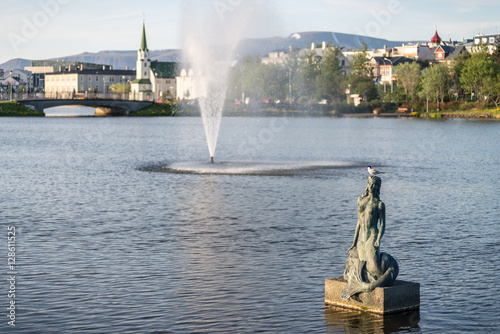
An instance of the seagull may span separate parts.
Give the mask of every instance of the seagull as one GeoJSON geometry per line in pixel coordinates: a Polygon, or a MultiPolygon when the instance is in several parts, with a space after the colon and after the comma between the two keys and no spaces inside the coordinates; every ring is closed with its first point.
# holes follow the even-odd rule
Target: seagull
{"type": "Polygon", "coordinates": [[[386,174],[386,172],[378,171],[374,169],[370,166],[366,167],[366,168],[368,172],[372,177],[379,174],[386,174]]]}

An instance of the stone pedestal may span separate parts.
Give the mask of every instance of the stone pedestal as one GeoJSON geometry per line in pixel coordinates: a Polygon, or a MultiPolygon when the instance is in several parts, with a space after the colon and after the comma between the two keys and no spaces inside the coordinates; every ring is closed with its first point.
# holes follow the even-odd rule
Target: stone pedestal
{"type": "Polygon", "coordinates": [[[396,280],[394,285],[390,287],[380,287],[369,293],[361,293],[352,297],[350,300],[341,299],[342,291],[347,283],[341,276],[340,278],[328,279],[325,282],[325,303],[327,304],[349,309],[355,309],[382,315],[400,313],[419,309],[420,305],[420,284],[411,282],[396,280]]]}

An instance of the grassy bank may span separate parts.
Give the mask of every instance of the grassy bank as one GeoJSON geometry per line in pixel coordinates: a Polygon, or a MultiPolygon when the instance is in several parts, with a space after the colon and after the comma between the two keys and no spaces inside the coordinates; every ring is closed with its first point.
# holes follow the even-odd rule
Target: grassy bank
{"type": "MultiPolygon", "coordinates": [[[[396,110],[382,110],[382,114],[374,115],[372,107],[365,105],[354,107],[341,104],[336,105],[309,105],[304,106],[298,105],[261,105],[252,107],[242,106],[226,105],[223,113],[225,116],[242,117],[277,117],[281,116],[296,117],[327,117],[348,115],[351,116],[368,117],[373,116],[384,117],[389,117],[408,116],[426,118],[481,118],[500,119],[500,109],[478,109],[454,111],[447,110],[443,111],[435,111],[427,113],[422,111],[418,111],[403,113],[396,112],[396,110]]],[[[142,117],[185,116],[201,116],[198,105],[182,104],[177,104],[155,103],[139,111],[130,113],[129,116],[142,117]]]]}
{"type": "Polygon", "coordinates": [[[7,117],[11,116],[18,117],[43,117],[44,113],[33,110],[22,105],[16,102],[12,102],[0,102],[0,117],[7,117]]]}
{"type": "Polygon", "coordinates": [[[136,117],[158,117],[171,116],[175,115],[177,109],[177,105],[175,104],[158,103],[154,103],[149,106],[138,111],[129,113],[129,116],[136,117]]]}
{"type": "Polygon", "coordinates": [[[482,110],[456,111],[432,112],[428,114],[424,113],[420,115],[420,117],[439,118],[477,118],[484,119],[482,118],[493,119],[500,119],[500,109],[484,109],[482,110]]]}

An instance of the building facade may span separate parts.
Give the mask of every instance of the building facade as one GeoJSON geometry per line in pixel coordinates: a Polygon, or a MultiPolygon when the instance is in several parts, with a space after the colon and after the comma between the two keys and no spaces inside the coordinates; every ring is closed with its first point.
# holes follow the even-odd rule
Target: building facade
{"type": "Polygon", "coordinates": [[[492,53],[496,50],[497,46],[500,42],[500,34],[486,34],[488,35],[481,34],[483,35],[478,35],[474,36],[473,42],[473,46],[487,45],[489,52],[492,53]]]}
{"type": "Polygon", "coordinates": [[[63,72],[45,73],[45,94],[46,98],[73,98],[82,97],[86,98],[91,97],[100,97],[105,98],[112,95],[111,86],[117,83],[124,83],[129,82],[135,79],[136,72],[129,70],[86,70],[72,69],[63,72]]]}

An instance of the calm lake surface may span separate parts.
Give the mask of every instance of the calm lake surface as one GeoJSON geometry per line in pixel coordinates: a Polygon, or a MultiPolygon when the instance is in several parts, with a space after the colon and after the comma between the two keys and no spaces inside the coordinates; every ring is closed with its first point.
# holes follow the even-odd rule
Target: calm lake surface
{"type": "Polygon", "coordinates": [[[492,333],[500,330],[500,173],[500,122],[469,120],[282,118],[223,118],[215,158],[218,165],[276,166],[285,170],[257,175],[207,175],[164,172],[163,166],[180,163],[202,165],[209,159],[201,118],[91,118],[0,118],[1,169],[0,215],[2,267],[0,332],[33,333],[355,333],[492,333]],[[356,225],[357,198],[364,192],[368,175],[364,167],[369,164],[384,171],[381,198],[387,206],[387,228],[380,247],[396,258],[400,267],[399,279],[421,282],[421,312],[387,318],[333,309],[324,306],[324,279],[342,276],[356,225]],[[7,226],[16,227],[16,328],[8,326],[7,226]]]}

